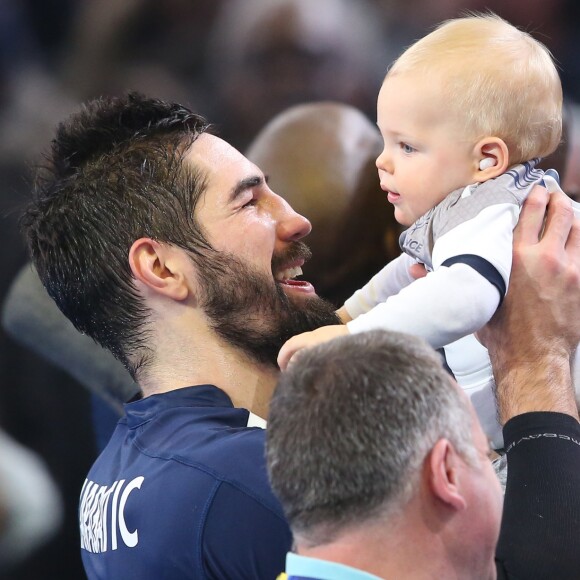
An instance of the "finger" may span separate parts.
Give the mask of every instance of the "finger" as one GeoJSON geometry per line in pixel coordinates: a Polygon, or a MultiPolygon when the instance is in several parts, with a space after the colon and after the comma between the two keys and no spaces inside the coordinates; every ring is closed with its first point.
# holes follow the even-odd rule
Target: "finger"
{"type": "Polygon", "coordinates": [[[287,363],[286,368],[283,370],[288,370],[292,368],[296,363],[296,361],[300,359],[302,352],[303,354],[303,349],[295,352],[294,353],[290,358],[287,363]]]}
{"type": "Polygon", "coordinates": [[[572,258],[576,263],[577,267],[580,268],[580,219],[574,219],[568,238],[566,242],[566,251],[570,254],[572,258]]]}
{"type": "Polygon", "coordinates": [[[427,276],[427,271],[425,267],[421,264],[414,264],[409,267],[409,274],[410,274],[412,278],[417,279],[427,276]]]}
{"type": "Polygon", "coordinates": [[[346,323],[351,321],[352,319],[345,306],[343,306],[337,310],[336,313],[343,324],[347,324],[346,323]]]}
{"type": "Polygon", "coordinates": [[[282,367],[280,367],[282,371],[289,370],[293,364],[297,357],[295,355],[298,353],[292,353],[285,363],[285,365],[282,369],[282,367]]]}
{"type": "Polygon", "coordinates": [[[474,336],[479,343],[485,347],[487,335],[486,326],[488,325],[485,325],[485,326],[481,328],[476,332],[475,331],[474,336]]]}
{"type": "Polygon", "coordinates": [[[278,365],[281,370],[286,370],[290,360],[295,353],[301,348],[300,343],[295,339],[298,337],[293,337],[287,341],[282,347],[278,354],[277,361],[278,365]]]}
{"type": "Polygon", "coordinates": [[[559,192],[555,192],[550,195],[548,204],[546,220],[543,237],[546,242],[555,244],[559,247],[565,247],[574,221],[574,215],[569,198],[564,194],[559,192]]]}
{"type": "Polygon", "coordinates": [[[279,352],[277,359],[277,363],[280,368],[283,372],[286,368],[292,355],[292,351],[286,347],[287,342],[279,352]]]}
{"type": "Polygon", "coordinates": [[[539,241],[544,221],[546,209],[548,203],[549,195],[546,189],[540,186],[535,186],[530,193],[523,205],[517,226],[514,230],[514,243],[518,242],[526,244],[533,244],[539,241]]]}

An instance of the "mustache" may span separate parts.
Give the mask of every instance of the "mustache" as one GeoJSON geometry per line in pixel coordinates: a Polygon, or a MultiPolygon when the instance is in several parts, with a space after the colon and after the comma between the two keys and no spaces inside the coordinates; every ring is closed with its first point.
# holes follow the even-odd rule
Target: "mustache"
{"type": "Polygon", "coordinates": [[[285,250],[274,255],[272,259],[272,272],[274,272],[284,265],[296,260],[301,259],[306,262],[311,258],[312,254],[311,249],[303,242],[295,241],[290,243],[290,244],[285,250]]]}

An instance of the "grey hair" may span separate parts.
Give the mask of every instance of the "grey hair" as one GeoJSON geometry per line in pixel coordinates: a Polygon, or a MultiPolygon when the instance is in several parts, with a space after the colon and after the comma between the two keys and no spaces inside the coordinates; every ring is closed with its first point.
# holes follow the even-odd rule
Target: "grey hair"
{"type": "Polygon", "coordinates": [[[420,468],[430,449],[440,438],[447,438],[467,464],[475,465],[478,461],[472,435],[472,417],[467,402],[442,366],[438,356],[422,339],[395,332],[373,331],[340,338],[304,351],[286,373],[282,373],[271,403],[267,436],[267,460],[272,487],[280,500],[294,533],[312,545],[328,541],[345,527],[393,514],[402,508],[413,495],[418,483],[420,468]]]}

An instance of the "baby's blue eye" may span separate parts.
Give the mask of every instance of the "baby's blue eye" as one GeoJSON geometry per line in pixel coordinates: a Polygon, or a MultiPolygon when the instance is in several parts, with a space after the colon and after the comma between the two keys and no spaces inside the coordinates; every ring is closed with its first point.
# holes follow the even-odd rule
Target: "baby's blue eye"
{"type": "Polygon", "coordinates": [[[401,143],[400,146],[404,153],[411,153],[415,151],[415,149],[411,146],[405,143],[401,143]]]}

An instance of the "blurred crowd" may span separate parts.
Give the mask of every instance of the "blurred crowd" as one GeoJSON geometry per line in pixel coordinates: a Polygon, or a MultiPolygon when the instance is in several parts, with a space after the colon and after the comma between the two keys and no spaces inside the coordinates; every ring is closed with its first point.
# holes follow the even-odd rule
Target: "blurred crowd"
{"type": "MultiPolygon", "coordinates": [[[[30,188],[31,166],[37,163],[56,123],[88,98],[134,90],[185,104],[210,119],[220,136],[244,151],[255,135],[275,115],[294,104],[328,100],[349,104],[360,110],[374,123],[376,96],[389,63],[408,45],[439,22],[471,10],[489,9],[533,34],[549,47],[559,64],[567,106],[568,133],[566,146],[567,170],[562,184],[571,195],[580,190],[580,56],[580,3],[570,0],[364,0],[27,0],[0,0],[0,216],[5,269],[0,286],[0,301],[27,258],[17,228],[18,209],[30,188]]],[[[82,578],[76,517],[79,493],[85,475],[96,455],[98,445],[91,424],[91,397],[75,381],[0,333],[0,427],[16,440],[41,457],[62,498],[62,524],[33,555],[7,569],[0,559],[0,575],[4,578],[82,578]]],[[[0,497],[2,488],[2,471],[0,467],[0,497]]]]}

